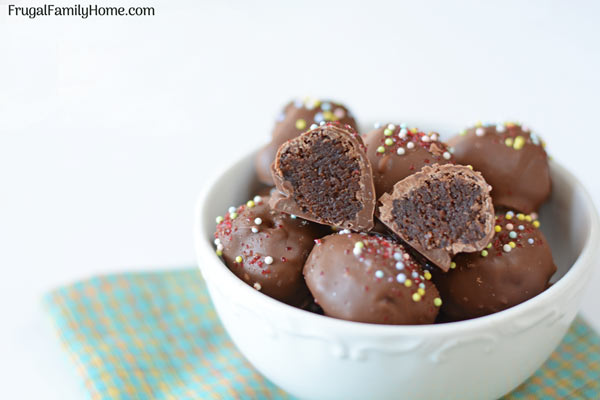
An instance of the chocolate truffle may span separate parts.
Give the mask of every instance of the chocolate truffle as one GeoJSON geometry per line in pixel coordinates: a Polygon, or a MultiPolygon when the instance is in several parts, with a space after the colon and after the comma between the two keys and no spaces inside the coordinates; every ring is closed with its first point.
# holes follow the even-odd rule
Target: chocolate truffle
{"type": "Polygon", "coordinates": [[[230,207],[229,212],[223,217],[217,217],[217,226],[215,236],[216,251],[231,271],[249,285],[271,297],[294,306],[306,306],[312,299],[302,276],[302,269],[308,255],[314,244],[314,239],[325,234],[327,228],[271,209],[268,204],[268,197],[257,196],[246,204],[239,207],[230,207]]]}
{"type": "Polygon", "coordinates": [[[357,129],[356,122],[350,112],[344,105],[327,100],[322,101],[308,98],[303,100],[296,100],[288,103],[282,112],[277,118],[273,132],[271,142],[259,151],[255,160],[256,171],[260,181],[268,185],[273,185],[273,181],[270,170],[270,166],[274,160],[278,149],[283,143],[322,123],[338,121],[341,125],[351,125],[353,129],[357,129]]]}
{"type": "Polygon", "coordinates": [[[532,132],[526,127],[513,123],[507,123],[496,125],[479,125],[463,131],[457,136],[450,140],[450,144],[454,149],[454,155],[457,163],[473,165],[474,169],[481,172],[486,180],[492,187],[492,198],[496,207],[502,207],[528,213],[535,211],[549,196],[551,189],[551,181],[547,156],[543,143],[536,134],[532,132]]]}
{"type": "Polygon", "coordinates": [[[367,154],[371,163],[376,194],[378,198],[385,193],[391,191],[395,183],[416,172],[420,171],[422,167],[436,163],[440,165],[453,162],[453,158],[446,144],[439,140],[439,134],[434,132],[427,134],[419,131],[415,128],[408,129],[405,124],[386,124],[362,136],[367,148],[367,154]]]}
{"type": "Polygon", "coordinates": [[[470,252],[482,250],[494,234],[494,210],[489,192],[490,188],[481,175],[468,167],[459,165],[435,165],[427,167],[395,184],[391,194],[386,193],[380,198],[379,219],[404,241],[443,270],[449,270],[452,256],[460,252],[470,252]]]}
{"type": "Polygon", "coordinates": [[[437,290],[430,280],[431,273],[422,269],[400,244],[380,236],[361,233],[351,233],[347,229],[318,240],[305,263],[304,274],[307,284],[317,303],[327,316],[353,321],[380,324],[426,324],[433,323],[438,313],[441,301],[437,290]]]}
{"type": "Polygon", "coordinates": [[[375,194],[370,163],[367,158],[364,145],[359,135],[349,125],[343,126],[336,123],[329,123],[318,127],[284,143],[279,149],[275,161],[272,166],[272,176],[279,193],[272,196],[270,202],[272,208],[323,224],[358,230],[369,230],[374,226],[373,217],[375,205],[375,194]]]}
{"type": "Polygon", "coordinates": [[[525,215],[520,213],[508,212],[496,217],[494,237],[483,251],[472,253],[460,253],[453,259],[452,268],[447,272],[433,271],[434,280],[441,294],[444,304],[441,311],[448,320],[462,320],[486,315],[503,310],[523,302],[537,295],[547,288],[551,277],[556,269],[549,246],[541,231],[535,215],[525,215]]]}

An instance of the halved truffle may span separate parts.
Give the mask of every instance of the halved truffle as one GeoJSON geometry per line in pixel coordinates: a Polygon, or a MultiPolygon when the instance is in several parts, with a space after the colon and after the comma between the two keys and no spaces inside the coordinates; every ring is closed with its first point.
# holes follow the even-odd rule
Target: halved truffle
{"type": "Polygon", "coordinates": [[[353,321],[380,324],[427,324],[434,323],[442,302],[435,286],[430,280],[432,275],[429,271],[424,271],[404,247],[393,241],[380,236],[343,230],[318,240],[307,260],[304,270],[304,274],[307,284],[317,303],[327,316],[353,321]]]}
{"type": "Polygon", "coordinates": [[[217,225],[215,235],[216,253],[221,256],[230,270],[247,284],[271,297],[294,306],[303,307],[310,303],[312,299],[302,276],[302,270],[306,259],[314,244],[314,239],[326,234],[330,229],[272,209],[268,205],[268,197],[257,196],[240,207],[231,207],[224,217],[217,217],[217,225]]]}
{"type": "Polygon", "coordinates": [[[460,252],[471,252],[481,250],[486,246],[494,233],[494,210],[489,192],[491,188],[479,173],[466,166],[454,165],[435,165],[427,167],[395,184],[392,193],[386,193],[380,198],[379,219],[404,241],[443,270],[450,269],[451,257],[460,252]]]}
{"type": "Polygon", "coordinates": [[[255,161],[255,165],[258,178],[263,183],[269,185],[273,185],[273,181],[270,170],[270,166],[274,160],[278,149],[283,143],[300,135],[300,134],[321,124],[329,122],[338,122],[343,125],[350,125],[353,129],[357,129],[356,121],[349,110],[344,105],[328,100],[320,100],[309,98],[297,99],[287,104],[276,120],[272,135],[271,142],[261,149],[257,155],[255,161]]]}
{"type": "Polygon", "coordinates": [[[497,312],[519,304],[539,294],[548,287],[550,279],[556,270],[550,247],[539,228],[539,222],[536,215],[527,215],[510,211],[496,217],[495,228],[495,236],[481,252],[459,254],[453,259],[452,268],[447,272],[433,271],[433,279],[437,286],[444,302],[441,311],[445,320],[453,321],[474,318],[497,312]]]}
{"type": "Polygon", "coordinates": [[[367,158],[362,140],[350,126],[329,123],[309,131],[285,143],[279,148],[276,159],[271,168],[274,182],[279,193],[273,195],[269,203],[274,209],[323,224],[356,230],[369,230],[374,226],[373,217],[375,205],[375,194],[370,163],[367,158]]]}

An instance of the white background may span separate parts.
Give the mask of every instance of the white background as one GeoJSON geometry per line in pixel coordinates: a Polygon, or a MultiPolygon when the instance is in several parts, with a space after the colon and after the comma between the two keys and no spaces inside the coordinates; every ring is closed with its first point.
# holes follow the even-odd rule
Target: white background
{"type": "MultiPolygon", "coordinates": [[[[268,139],[274,116],[288,99],[297,95],[328,96],[348,103],[360,121],[403,120],[449,135],[472,121],[523,120],[545,137],[551,154],[577,174],[600,204],[597,164],[600,146],[597,118],[600,92],[599,3],[538,1],[530,2],[397,2],[392,5],[371,1],[363,7],[353,3],[213,1],[155,1],[156,17],[37,18],[7,17],[6,0],[0,0],[0,115],[0,316],[0,369],[2,398],[73,399],[82,397],[76,376],[51,338],[40,305],[40,296],[54,287],[98,274],[130,270],[193,266],[192,217],[195,195],[220,161],[238,157],[268,139]]],[[[595,274],[583,306],[583,314],[600,329],[600,274],[595,274]]],[[[141,4],[119,0],[109,4],[128,6],[141,4]]]]}

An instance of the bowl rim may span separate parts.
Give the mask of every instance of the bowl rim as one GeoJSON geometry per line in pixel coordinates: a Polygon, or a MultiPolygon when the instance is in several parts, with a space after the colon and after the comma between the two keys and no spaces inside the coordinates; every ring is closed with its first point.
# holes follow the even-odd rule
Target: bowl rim
{"type": "Polygon", "coordinates": [[[273,311],[277,314],[286,313],[291,318],[299,320],[303,324],[317,324],[321,327],[339,332],[351,332],[355,334],[395,336],[416,335],[427,337],[487,328],[496,325],[542,306],[554,297],[571,288],[593,263],[592,260],[600,254],[600,245],[597,249],[593,244],[600,242],[600,220],[592,198],[585,187],[569,170],[553,159],[548,159],[552,171],[556,170],[563,175],[582,193],[591,227],[582,250],[567,272],[547,290],[524,302],[496,313],[467,320],[437,324],[415,325],[385,325],[344,320],[317,314],[286,304],[261,293],[245,283],[232,273],[215,253],[212,241],[206,239],[203,227],[207,222],[203,216],[205,207],[215,188],[224,174],[242,164],[252,161],[258,149],[254,149],[238,159],[222,163],[222,168],[214,169],[222,172],[214,176],[205,183],[197,200],[195,208],[194,235],[194,243],[198,265],[206,281],[208,281],[202,265],[215,264],[219,266],[212,271],[231,285],[249,300],[263,308],[273,311]],[[206,259],[209,254],[212,258],[206,259]]]}

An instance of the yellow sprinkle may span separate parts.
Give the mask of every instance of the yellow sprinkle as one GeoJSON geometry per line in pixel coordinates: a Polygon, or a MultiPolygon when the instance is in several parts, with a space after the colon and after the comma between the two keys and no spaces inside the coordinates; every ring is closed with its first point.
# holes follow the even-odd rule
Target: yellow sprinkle
{"type": "Polygon", "coordinates": [[[515,248],[516,246],[516,245],[512,240],[510,243],[509,241],[509,245],[511,248],[515,248]]]}
{"type": "Polygon", "coordinates": [[[506,219],[508,220],[512,219],[512,214],[508,214],[508,212],[505,216],[506,219]]]}
{"type": "Polygon", "coordinates": [[[522,221],[523,220],[525,219],[525,215],[521,213],[518,213],[517,216],[518,219],[522,221]]]}
{"type": "Polygon", "coordinates": [[[488,250],[490,248],[492,248],[492,243],[489,243],[487,246],[488,250]]]}
{"type": "Polygon", "coordinates": [[[471,170],[473,170],[473,166],[471,165],[467,165],[467,167],[471,170]]]}
{"type": "Polygon", "coordinates": [[[421,300],[421,295],[418,293],[413,293],[412,297],[413,301],[418,302],[421,300]]]}
{"type": "Polygon", "coordinates": [[[334,114],[330,111],[324,111],[323,114],[324,119],[327,121],[334,121],[337,119],[334,114]]]}
{"type": "Polygon", "coordinates": [[[424,276],[426,280],[430,280],[432,277],[431,273],[429,271],[425,271],[424,274],[424,276]]]}
{"type": "Polygon", "coordinates": [[[417,291],[419,295],[420,294],[422,296],[426,295],[425,294],[425,289],[421,288],[420,287],[417,291]]]}
{"type": "Polygon", "coordinates": [[[235,260],[237,263],[241,263],[243,260],[244,259],[240,256],[237,256],[235,259],[235,260]]]}
{"type": "Polygon", "coordinates": [[[223,254],[221,250],[216,250],[217,257],[218,256],[222,256],[222,254],[223,254]]]}
{"type": "Polygon", "coordinates": [[[525,141],[525,140],[523,136],[517,136],[514,141],[513,147],[515,150],[519,150],[524,147],[525,141]]]}
{"type": "Polygon", "coordinates": [[[456,268],[456,264],[455,262],[451,262],[450,267],[452,269],[456,268]]]}
{"type": "Polygon", "coordinates": [[[412,285],[412,281],[410,279],[406,279],[408,280],[405,280],[404,285],[407,287],[411,287],[412,285]]]}
{"type": "Polygon", "coordinates": [[[511,128],[509,127],[514,127],[515,125],[515,123],[511,122],[507,122],[509,121],[505,122],[505,126],[511,128]]]}
{"type": "Polygon", "coordinates": [[[364,248],[364,243],[361,241],[356,241],[354,247],[357,248],[362,248],[360,249],[364,248]]]}
{"type": "Polygon", "coordinates": [[[532,217],[530,215],[526,215],[525,218],[526,221],[530,222],[532,221],[532,217]]]}
{"type": "Polygon", "coordinates": [[[542,147],[543,148],[545,149],[546,147],[546,142],[543,140],[541,141],[542,147]]]}
{"type": "Polygon", "coordinates": [[[390,129],[386,128],[384,131],[384,135],[387,136],[391,136],[393,135],[393,131],[390,129]]]}
{"type": "Polygon", "coordinates": [[[481,127],[483,125],[481,121],[477,121],[475,124],[475,127],[481,127]]]}
{"type": "Polygon", "coordinates": [[[380,146],[377,148],[377,152],[379,153],[383,153],[385,152],[385,148],[384,146],[380,146]]]}
{"type": "Polygon", "coordinates": [[[217,218],[216,216],[216,222],[217,224],[222,222],[224,219],[222,216],[218,216],[217,218]]]}
{"type": "Polygon", "coordinates": [[[255,202],[252,200],[250,200],[246,203],[247,207],[252,208],[255,206],[255,202]]]}
{"type": "Polygon", "coordinates": [[[487,257],[488,255],[488,251],[484,249],[484,250],[481,251],[481,256],[483,257],[487,257]]]}
{"type": "Polygon", "coordinates": [[[436,307],[440,307],[442,304],[442,300],[439,298],[434,298],[434,304],[436,307]]]}
{"type": "Polygon", "coordinates": [[[315,108],[320,106],[321,105],[321,101],[319,100],[314,100],[313,103],[313,105],[315,108]]]}
{"type": "Polygon", "coordinates": [[[303,119],[298,119],[295,124],[295,125],[298,130],[302,130],[306,128],[306,121],[303,119]]]}
{"type": "Polygon", "coordinates": [[[533,221],[533,225],[535,228],[539,228],[540,226],[540,222],[536,220],[537,221],[533,221]]]}
{"type": "Polygon", "coordinates": [[[234,212],[230,214],[230,218],[233,219],[237,218],[238,215],[237,212],[234,212]]]}
{"type": "Polygon", "coordinates": [[[410,132],[414,134],[418,132],[418,129],[416,128],[412,128],[411,127],[410,132]]]}
{"type": "Polygon", "coordinates": [[[505,145],[509,147],[512,147],[514,142],[513,138],[510,137],[505,139],[505,145]]]}
{"type": "Polygon", "coordinates": [[[460,131],[459,134],[461,136],[463,136],[467,134],[467,131],[464,129],[460,131]]]}
{"type": "Polygon", "coordinates": [[[497,225],[496,225],[494,229],[495,229],[495,232],[501,232],[501,226],[497,225]]]}
{"type": "Polygon", "coordinates": [[[389,146],[393,145],[394,141],[390,138],[387,138],[385,141],[385,145],[389,146]]]}

